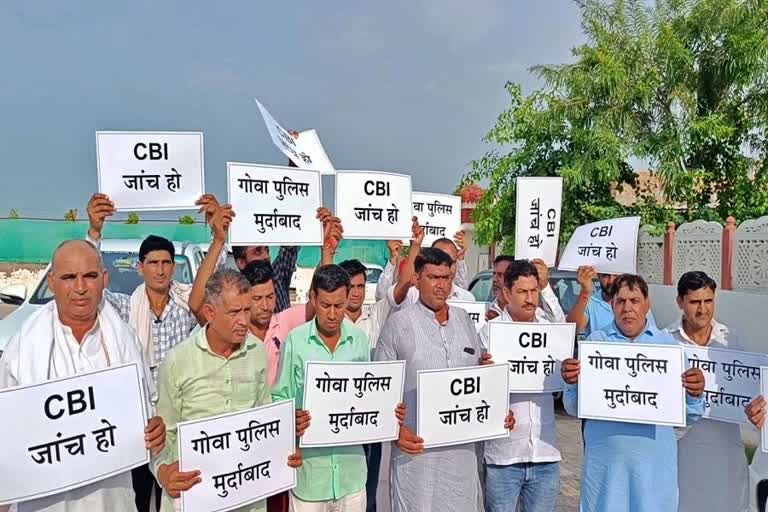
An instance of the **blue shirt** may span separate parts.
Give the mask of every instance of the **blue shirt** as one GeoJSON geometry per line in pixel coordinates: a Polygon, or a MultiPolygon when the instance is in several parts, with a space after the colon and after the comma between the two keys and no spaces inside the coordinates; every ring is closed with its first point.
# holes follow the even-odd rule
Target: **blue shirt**
{"type": "MultiPolygon", "coordinates": [[[[584,459],[582,470],[580,508],[581,512],[678,512],[677,442],[672,427],[596,420],[584,420],[584,459]]],[[[648,321],[644,331],[632,341],[621,333],[615,323],[611,322],[601,330],[593,332],[588,339],[592,341],[619,342],[632,342],[667,345],[677,345],[676,341],[666,332],[661,331],[648,321]]],[[[686,394],[687,422],[689,426],[700,419],[705,411],[703,397],[694,398],[686,394]]],[[[564,406],[569,414],[577,416],[578,385],[567,385],[564,395],[564,406]]]]}
{"type": "MultiPolygon", "coordinates": [[[[584,329],[584,335],[588,336],[593,333],[604,328],[609,328],[609,324],[613,324],[614,316],[611,304],[604,300],[601,293],[594,293],[589,298],[585,311],[585,315],[587,318],[587,324],[584,329]]],[[[656,327],[655,319],[650,309],[647,315],[648,323],[650,327],[656,327]]]]}

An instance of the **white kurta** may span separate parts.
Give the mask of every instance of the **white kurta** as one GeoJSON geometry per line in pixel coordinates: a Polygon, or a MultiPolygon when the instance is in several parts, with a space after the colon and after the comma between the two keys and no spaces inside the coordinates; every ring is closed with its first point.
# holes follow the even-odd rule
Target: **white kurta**
{"type": "MultiPolygon", "coordinates": [[[[102,305],[97,322],[79,344],[74,337],[72,331],[59,322],[54,303],[52,302],[25,322],[18,333],[10,341],[0,361],[0,388],[28,385],[54,378],[106,368],[108,360],[114,366],[138,361],[144,373],[143,377],[151,396],[153,392],[149,371],[144,362],[142,351],[135,333],[122,322],[114,309],[107,304],[102,305]],[[51,350],[51,343],[56,343],[55,349],[51,350]]],[[[114,476],[73,490],[43,498],[17,504],[17,512],[136,512],[135,499],[130,470],[114,476]]]]}
{"type": "MultiPolygon", "coordinates": [[[[686,429],[676,429],[678,440],[678,456],[679,512],[723,511],[734,512],[742,512],[747,510],[748,502],[748,465],[741,437],[739,425],[704,418],[686,429]]],[[[728,327],[713,320],[711,335],[706,347],[712,348],[741,350],[739,343],[730,332],[728,327]]],[[[680,319],[676,323],[666,329],[680,344],[698,346],[684,331],[680,319]]]]}

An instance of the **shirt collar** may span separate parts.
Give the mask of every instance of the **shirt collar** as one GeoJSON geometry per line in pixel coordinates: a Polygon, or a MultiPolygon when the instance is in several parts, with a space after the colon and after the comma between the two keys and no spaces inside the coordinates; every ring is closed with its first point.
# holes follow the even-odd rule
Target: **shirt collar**
{"type": "MultiPolygon", "coordinates": [[[[624,339],[629,340],[629,338],[621,332],[614,319],[614,321],[610,323],[610,328],[608,328],[606,333],[610,336],[618,337],[624,339]]],[[[641,338],[644,334],[654,338],[659,331],[654,327],[650,323],[646,317],[646,321],[644,329],[635,339],[641,338]]]]}
{"type": "MultiPolygon", "coordinates": [[[[714,341],[723,342],[728,338],[729,329],[725,325],[718,322],[713,318],[710,323],[711,327],[712,327],[709,339],[706,344],[709,345],[714,341]]],[[[677,332],[680,337],[686,344],[699,345],[693,341],[685,331],[683,327],[682,315],[667,329],[671,333],[677,332]]]]}
{"type": "MultiPolygon", "coordinates": [[[[350,320],[345,316],[340,325],[340,337],[336,348],[346,342],[348,343],[352,342],[354,337],[350,331],[351,319],[348,323],[343,320],[350,320]]],[[[310,327],[308,339],[308,344],[313,342],[325,346],[325,344],[319,335],[317,329],[316,318],[310,321],[310,327]]]]}
{"type": "MultiPolygon", "coordinates": [[[[435,312],[430,309],[423,304],[421,300],[417,300],[416,306],[421,313],[427,318],[439,324],[436,318],[435,312]]],[[[450,305],[446,303],[446,307],[448,307],[448,320],[450,317],[450,305]]],[[[447,319],[446,322],[439,325],[445,325],[449,322],[447,319]]]]}

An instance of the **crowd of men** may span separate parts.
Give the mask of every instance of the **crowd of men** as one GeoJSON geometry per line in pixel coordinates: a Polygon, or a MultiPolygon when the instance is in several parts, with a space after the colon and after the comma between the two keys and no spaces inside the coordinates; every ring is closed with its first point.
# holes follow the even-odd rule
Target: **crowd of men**
{"type": "MultiPolygon", "coordinates": [[[[301,410],[306,361],[405,361],[404,402],[392,411],[400,425],[399,438],[384,450],[381,444],[299,449],[284,462],[297,470],[297,487],[239,511],[353,512],[376,511],[382,454],[390,451],[389,508],[396,512],[447,511],[554,512],[560,488],[560,453],[555,422],[555,402],[552,393],[510,394],[505,438],[425,450],[424,441],[416,435],[416,379],[418,371],[490,364],[488,323],[479,332],[466,312],[448,301],[475,299],[466,289],[463,234],[422,247],[424,232],[414,217],[410,245],[404,259],[399,242],[389,242],[390,260],[380,280],[375,304],[364,309],[366,269],[358,260],[333,261],[344,230],[339,220],[323,207],[316,214],[323,225],[324,241],[307,304],[291,305],[288,290],[298,255],[297,247],[283,247],[273,262],[265,246],[232,247],[238,270],[225,268],[227,231],[236,212],[207,194],[198,203],[212,231],[212,244],[191,286],[174,282],[175,249],[172,241],[149,235],[140,246],[138,270],[144,281],[130,297],[110,292],[98,245],[105,222],[116,210],[108,197],[96,193],[88,204],[89,228],[86,240],[65,241],[54,251],[47,280],[55,299],[28,319],[9,343],[0,361],[0,387],[25,385],[130,362],[142,364],[151,414],[146,429],[146,444],[153,454],[150,465],[60,494],[17,504],[19,512],[47,512],[180,510],[179,496],[201,482],[199,471],[181,471],[177,459],[177,423],[253,408],[284,398],[296,400],[296,436],[312,428],[311,411],[301,410]]],[[[686,394],[687,429],[609,421],[583,421],[584,459],[581,474],[581,510],[590,512],[741,511],[747,508],[747,463],[737,425],[702,419],[704,376],[699,369],[689,369],[680,378],[686,394]]],[[[680,320],[661,330],[651,315],[647,283],[638,275],[604,276],[585,266],[576,275],[582,290],[572,310],[564,313],[549,283],[547,264],[501,255],[494,262],[493,288],[494,298],[486,319],[510,322],[573,323],[590,340],[740,349],[728,328],[715,320],[716,282],[699,270],[684,274],[677,285],[680,320]],[[592,293],[595,279],[600,283],[600,294],[592,293]]],[[[579,360],[567,359],[562,366],[565,411],[577,415],[579,360]]],[[[765,401],[758,396],[747,408],[749,419],[760,428],[764,422],[765,401]]]]}

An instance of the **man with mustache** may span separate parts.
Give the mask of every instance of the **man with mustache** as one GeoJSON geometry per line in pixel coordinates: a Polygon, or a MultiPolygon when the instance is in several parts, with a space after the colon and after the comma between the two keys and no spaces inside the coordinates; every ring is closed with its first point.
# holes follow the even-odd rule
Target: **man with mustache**
{"type": "MultiPolygon", "coordinates": [[[[580,508],[592,512],[678,512],[677,445],[673,427],[588,419],[584,421],[584,457],[582,472],[580,508]]],[[[678,345],[668,333],[659,330],[646,319],[650,305],[647,285],[641,276],[625,274],[616,278],[612,303],[615,321],[600,330],[592,332],[588,339],[610,343],[639,343],[665,345],[678,345]]],[[[691,368],[681,376],[686,395],[687,423],[692,424],[700,419],[704,411],[704,376],[699,368],[691,368]]],[[[562,376],[567,385],[563,400],[567,412],[576,417],[578,413],[578,382],[580,367],[578,359],[566,359],[562,366],[562,376]]]]}
{"type": "MultiPolygon", "coordinates": [[[[536,312],[536,318],[543,321],[556,322],[565,322],[565,317],[557,296],[552,289],[548,280],[548,267],[542,259],[535,259],[530,262],[537,270],[539,277],[539,306],[536,312]]],[[[500,255],[494,259],[494,270],[492,282],[492,291],[495,298],[486,315],[486,320],[489,321],[499,316],[507,306],[505,295],[503,291],[505,287],[505,271],[515,260],[514,256],[500,255]]]]}

